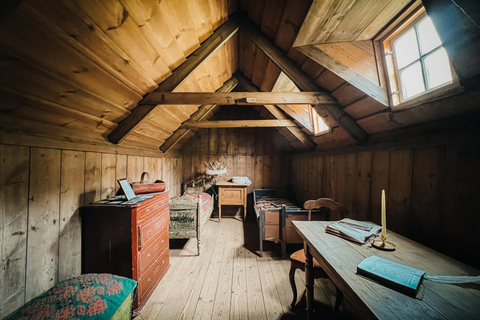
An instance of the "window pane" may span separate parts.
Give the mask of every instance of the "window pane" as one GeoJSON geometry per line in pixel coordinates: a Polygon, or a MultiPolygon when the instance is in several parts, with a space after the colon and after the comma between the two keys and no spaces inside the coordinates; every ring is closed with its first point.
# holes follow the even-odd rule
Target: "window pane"
{"type": "Polygon", "coordinates": [[[394,42],[394,47],[395,55],[397,62],[399,70],[419,58],[418,48],[415,31],[412,27],[412,29],[405,33],[404,35],[394,42]]]}
{"type": "Polygon", "coordinates": [[[423,78],[422,70],[420,62],[417,62],[405,69],[400,72],[400,81],[402,86],[402,90],[403,98],[407,99],[425,91],[425,88],[423,78]]]}
{"type": "Polygon", "coordinates": [[[419,23],[417,28],[418,32],[420,47],[422,54],[425,54],[438,47],[442,44],[440,39],[438,35],[430,18],[427,17],[419,23]]]}
{"type": "Polygon", "coordinates": [[[448,83],[452,81],[452,76],[448,58],[447,54],[444,48],[441,48],[426,57],[424,61],[427,77],[429,88],[433,88],[443,84],[448,83]]]}

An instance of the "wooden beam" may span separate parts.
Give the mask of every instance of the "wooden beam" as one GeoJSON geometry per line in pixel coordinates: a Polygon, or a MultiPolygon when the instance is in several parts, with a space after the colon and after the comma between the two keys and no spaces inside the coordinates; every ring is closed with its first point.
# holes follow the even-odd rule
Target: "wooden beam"
{"type": "MultiPolygon", "coordinates": [[[[308,150],[312,151],[316,149],[316,144],[310,139],[308,135],[299,128],[291,127],[287,127],[287,130],[301,142],[308,150]]],[[[246,90],[252,92],[258,92],[261,90],[257,87],[249,80],[238,70],[234,75],[235,78],[238,79],[239,84],[246,90]]],[[[267,110],[276,118],[279,120],[284,120],[288,119],[283,113],[278,106],[272,105],[264,105],[267,110]]]]}
{"type": "MultiPolygon", "coordinates": [[[[194,52],[176,69],[172,73],[168,78],[163,81],[155,91],[172,91],[178,87],[206,60],[238,31],[241,18],[239,14],[234,14],[219,28],[194,52]]],[[[151,112],[155,109],[156,104],[149,104],[144,100],[150,96],[148,94],[132,112],[132,113],[122,120],[114,130],[107,137],[110,142],[116,144],[120,142],[151,112]]]]}
{"type": "Polygon", "coordinates": [[[184,128],[244,128],[267,127],[295,127],[297,126],[295,122],[291,120],[271,120],[265,119],[263,120],[231,120],[209,121],[204,121],[194,122],[188,121],[184,123],[184,128]]]}
{"type": "Polygon", "coordinates": [[[314,61],[321,65],[351,84],[369,96],[373,98],[385,106],[389,106],[388,94],[387,94],[386,90],[377,85],[366,78],[361,74],[342,63],[323,51],[318,46],[312,45],[308,45],[295,48],[314,61]]]}
{"type": "MultiPolygon", "coordinates": [[[[302,91],[318,92],[324,90],[319,86],[292,61],[282,50],[278,48],[272,40],[265,35],[248,19],[242,22],[241,31],[281,69],[302,91]]],[[[316,107],[325,110],[333,120],[339,124],[352,138],[358,142],[365,141],[368,137],[367,133],[359,126],[351,116],[346,113],[335,99],[330,96],[335,102],[329,103],[317,104],[316,107]]]]}
{"type": "Polygon", "coordinates": [[[242,105],[287,104],[327,104],[336,102],[328,93],[322,92],[289,92],[285,93],[277,92],[232,92],[228,93],[214,92],[165,92],[163,93],[152,93],[144,99],[145,104],[150,105],[155,105],[159,104],[168,105],[189,105],[208,104],[231,105],[242,105]]]}
{"type": "MultiPolygon", "coordinates": [[[[168,151],[181,140],[191,132],[191,128],[187,128],[182,125],[175,132],[172,136],[171,136],[160,146],[160,150],[164,153],[168,151]]],[[[193,114],[189,120],[195,122],[204,120],[206,115],[213,109],[216,107],[216,104],[211,104],[207,105],[203,105],[193,114]]],[[[232,77],[224,83],[224,85],[216,92],[230,92],[237,86],[238,82],[237,78],[232,77]]]]}

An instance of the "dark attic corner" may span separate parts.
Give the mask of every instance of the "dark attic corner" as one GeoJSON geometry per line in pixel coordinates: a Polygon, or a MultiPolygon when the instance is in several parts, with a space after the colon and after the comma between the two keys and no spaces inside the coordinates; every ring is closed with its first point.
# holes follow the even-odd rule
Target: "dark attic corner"
{"type": "Polygon", "coordinates": [[[480,125],[480,50],[480,9],[475,0],[160,0],[83,0],[25,0],[0,3],[0,319],[319,319],[480,319],[480,249],[476,235],[480,225],[480,125]]]}

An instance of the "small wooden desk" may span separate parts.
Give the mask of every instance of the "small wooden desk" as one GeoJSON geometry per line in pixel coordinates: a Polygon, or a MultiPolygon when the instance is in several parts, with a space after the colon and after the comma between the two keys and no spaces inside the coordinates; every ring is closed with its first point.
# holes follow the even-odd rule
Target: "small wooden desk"
{"type": "Polygon", "coordinates": [[[388,252],[375,249],[368,244],[360,245],[326,233],[324,228],[333,221],[292,221],[295,228],[304,241],[307,252],[306,278],[307,296],[307,313],[311,320],[313,316],[313,285],[312,254],[337,287],[343,292],[344,296],[351,304],[361,319],[480,319],[480,284],[474,283],[460,285],[444,284],[424,280],[425,292],[423,300],[415,299],[356,274],[356,267],[360,261],[369,256],[375,255],[424,270],[430,275],[480,275],[480,271],[390,231],[387,232],[388,240],[396,245],[397,251],[388,252]]]}
{"type": "Polygon", "coordinates": [[[219,218],[221,221],[221,209],[222,205],[238,205],[244,207],[244,220],[246,216],[247,196],[247,188],[250,184],[244,184],[229,182],[217,182],[216,185],[218,186],[219,194],[219,218]]]}

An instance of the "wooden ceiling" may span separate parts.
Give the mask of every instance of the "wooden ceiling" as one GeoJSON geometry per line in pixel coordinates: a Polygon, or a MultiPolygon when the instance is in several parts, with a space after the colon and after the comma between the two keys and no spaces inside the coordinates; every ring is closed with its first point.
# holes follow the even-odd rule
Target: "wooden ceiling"
{"type": "MultiPolygon", "coordinates": [[[[385,93],[385,85],[375,65],[375,49],[370,38],[410,1],[401,0],[381,1],[352,0],[334,1],[288,0],[101,0],[74,1],[70,0],[25,0],[2,16],[0,23],[0,143],[18,142],[33,137],[114,150],[148,150],[152,152],[178,150],[200,129],[182,125],[189,121],[211,119],[221,107],[216,105],[153,105],[146,115],[117,145],[109,142],[109,135],[134,113],[143,110],[149,93],[167,87],[166,83],[177,77],[179,70],[199,59],[198,53],[225,22],[240,18],[247,27],[250,23],[284,55],[288,56],[300,73],[307,76],[313,87],[323,90],[336,100],[334,109],[366,135],[423,122],[417,115],[428,115],[435,105],[427,105],[419,110],[394,113],[374,91],[385,93]],[[293,46],[329,44],[321,50],[328,57],[332,57],[347,67],[349,74],[336,72],[326,63],[322,65],[293,46]],[[364,88],[350,78],[351,72],[369,80],[369,85],[364,88]],[[352,29],[352,25],[362,27],[362,33],[352,29]],[[237,18],[242,11],[245,17],[237,18]],[[349,41],[343,44],[331,42],[349,41]]],[[[273,92],[310,91],[296,83],[293,75],[287,75],[251,35],[251,27],[232,32],[223,42],[203,59],[171,89],[175,92],[229,92],[241,81],[236,90],[273,92]]],[[[331,104],[315,108],[331,128],[329,133],[316,136],[312,133],[311,105],[266,105],[260,112],[266,119],[293,120],[297,127],[279,128],[279,132],[298,150],[322,149],[354,144],[360,141],[332,116],[331,104]]],[[[451,116],[451,111],[433,112],[428,121],[451,116]]],[[[470,113],[475,108],[468,103],[459,113],[470,113]]],[[[463,99],[469,102],[473,93],[464,93],[463,99]]]]}

